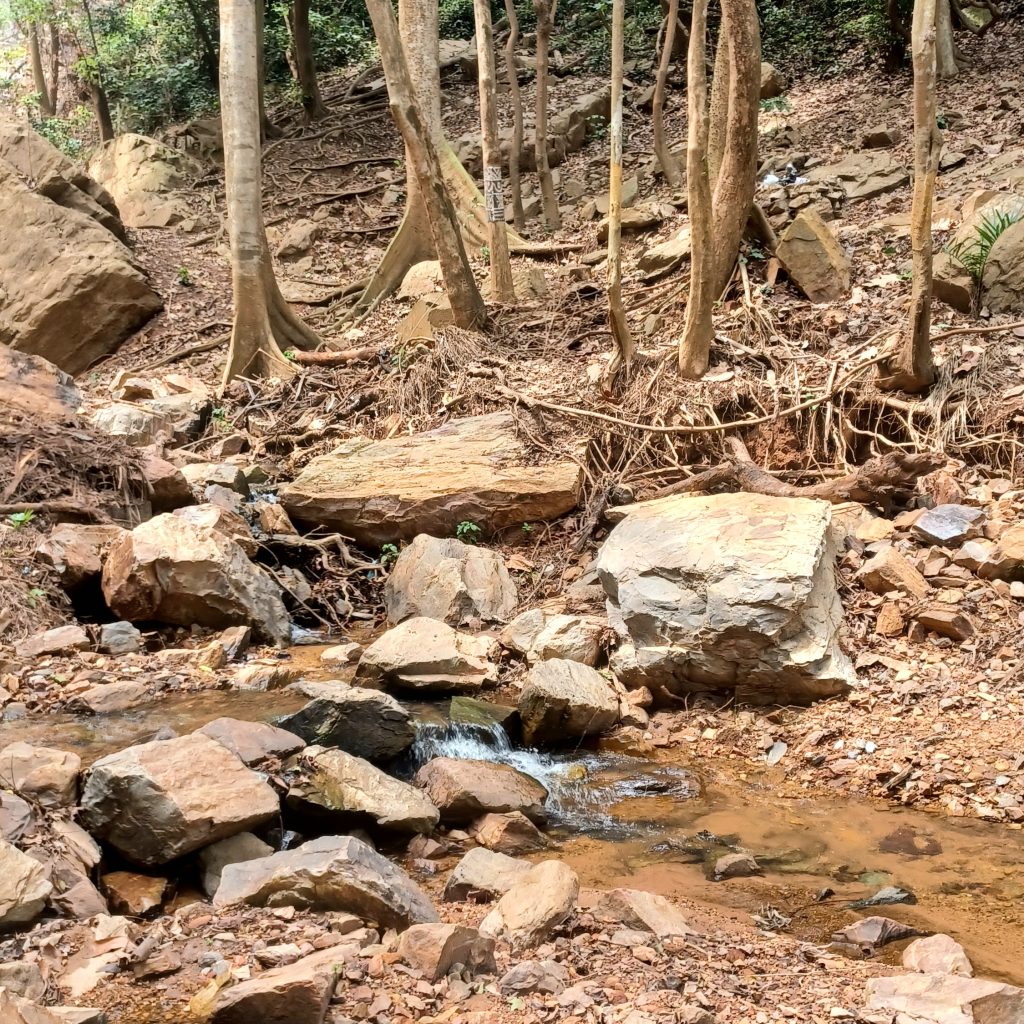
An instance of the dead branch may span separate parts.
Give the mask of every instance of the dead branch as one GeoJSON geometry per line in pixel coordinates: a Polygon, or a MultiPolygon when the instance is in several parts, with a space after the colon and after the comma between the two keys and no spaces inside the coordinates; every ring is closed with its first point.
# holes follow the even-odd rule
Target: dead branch
{"type": "Polygon", "coordinates": [[[4,504],[0,506],[0,516],[8,516],[29,512],[35,514],[69,515],[77,519],[86,519],[102,523],[108,523],[112,521],[107,514],[98,509],[83,505],[80,501],[66,500],[53,500],[36,502],[4,504]]]}
{"type": "Polygon", "coordinates": [[[295,351],[292,356],[293,361],[300,364],[324,366],[336,366],[356,362],[371,361],[379,357],[380,349],[376,345],[337,351],[326,350],[314,351],[295,351]]]}

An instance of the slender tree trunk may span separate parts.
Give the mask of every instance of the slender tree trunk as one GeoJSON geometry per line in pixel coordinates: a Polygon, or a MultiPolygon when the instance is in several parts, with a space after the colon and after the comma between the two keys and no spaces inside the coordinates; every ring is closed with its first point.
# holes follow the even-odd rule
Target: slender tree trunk
{"type": "Polygon", "coordinates": [[[666,182],[672,187],[676,187],[682,182],[679,166],[671,153],[665,136],[664,113],[666,88],[669,73],[672,64],[678,16],[679,0],[670,0],[665,21],[665,29],[653,100],[652,116],[654,139],[654,151],[666,182]]]}
{"type": "Polygon", "coordinates": [[[524,140],[523,108],[516,61],[516,49],[520,38],[519,24],[514,0],[505,0],[506,17],[509,23],[509,33],[504,52],[506,72],[508,76],[513,119],[513,131],[509,156],[509,176],[514,225],[519,232],[525,229],[526,221],[522,197],[522,188],[520,174],[520,156],[524,140]]]}
{"type": "Polygon", "coordinates": [[[505,216],[505,207],[497,110],[495,58],[490,0],[474,0],[482,132],[482,157],[486,214],[488,223],[490,278],[491,295],[499,302],[511,305],[516,299],[510,262],[505,216]]]}
{"type": "Polygon", "coordinates": [[[729,115],[730,89],[729,35],[726,25],[727,12],[723,3],[715,52],[714,66],[710,90],[709,109],[708,166],[710,184],[713,194],[717,181],[724,154],[729,115]]]}
{"type": "Polygon", "coordinates": [[[402,135],[421,196],[456,324],[471,329],[482,326],[486,319],[486,311],[469,264],[455,211],[445,186],[434,138],[421,112],[390,0],[366,0],[380,51],[392,114],[402,135]]]}
{"type": "Polygon", "coordinates": [[[932,207],[942,144],[936,118],[937,17],[942,18],[941,4],[933,0],[915,0],[912,33],[912,49],[914,80],[914,184],[911,221],[912,261],[912,288],[908,324],[891,359],[879,366],[879,385],[885,389],[918,392],[926,390],[935,380],[930,337],[933,259],[932,244],[932,207]]]}
{"type": "Polygon", "coordinates": [[[309,0],[292,0],[286,20],[290,36],[294,71],[301,94],[301,100],[307,124],[325,117],[329,112],[323,101],[319,86],[313,51],[309,19],[309,0]]]}
{"type": "Polygon", "coordinates": [[[50,106],[56,116],[58,110],[60,63],[61,54],[60,47],[60,34],[59,29],[55,21],[51,21],[48,26],[50,45],[50,89],[49,100],[50,106]]]}
{"type": "Polygon", "coordinates": [[[609,384],[613,382],[620,369],[628,369],[635,353],[635,343],[627,323],[621,295],[621,255],[620,251],[622,204],[623,114],[623,41],[625,0],[613,0],[611,46],[611,90],[610,155],[608,235],[608,294],[610,323],[615,349],[607,374],[609,384]]]}
{"type": "Polygon", "coordinates": [[[193,25],[201,53],[201,59],[206,76],[211,86],[215,89],[219,89],[219,74],[216,48],[211,34],[204,18],[202,9],[197,0],[185,0],[193,25]]]}
{"type": "Polygon", "coordinates": [[[51,99],[51,93],[46,79],[39,40],[38,27],[35,22],[30,22],[28,27],[27,36],[29,55],[34,87],[41,115],[48,118],[55,116],[55,109],[51,99]]]}
{"type": "Polygon", "coordinates": [[[114,139],[114,132],[108,99],[103,82],[98,43],[89,0],[82,0],[82,5],[96,63],[96,68],[87,84],[97,124],[100,141],[105,142],[114,139]]]}
{"type": "Polygon", "coordinates": [[[712,201],[708,167],[708,93],[705,61],[708,0],[694,0],[688,52],[687,82],[688,88],[688,121],[687,176],[688,207],[691,229],[691,275],[684,331],[679,343],[679,372],[686,379],[699,379],[707,369],[710,349],[714,336],[712,309],[718,294],[713,289],[714,255],[714,239],[712,233],[712,201]]]}
{"type": "Polygon", "coordinates": [[[313,348],[320,340],[290,309],[280,293],[274,274],[262,214],[262,203],[258,39],[259,11],[263,0],[220,0],[220,77],[228,230],[231,253],[234,316],[224,384],[239,376],[285,376],[294,372],[294,366],[283,356],[285,347],[313,348]]]}
{"type": "Polygon", "coordinates": [[[953,36],[952,17],[950,0],[937,0],[936,7],[936,72],[939,79],[945,80],[957,77],[960,71],[957,50],[953,36]]]}
{"type": "Polygon", "coordinates": [[[560,213],[548,157],[548,127],[547,120],[549,51],[557,4],[557,0],[532,0],[536,16],[536,96],[535,133],[535,158],[542,198],[543,213],[547,230],[554,231],[561,227],[560,213]]]}
{"type": "Polygon", "coordinates": [[[266,69],[265,52],[265,6],[266,0],[254,0],[257,20],[256,55],[258,102],[261,141],[280,137],[283,133],[270,119],[266,109],[265,94],[266,69]]]}

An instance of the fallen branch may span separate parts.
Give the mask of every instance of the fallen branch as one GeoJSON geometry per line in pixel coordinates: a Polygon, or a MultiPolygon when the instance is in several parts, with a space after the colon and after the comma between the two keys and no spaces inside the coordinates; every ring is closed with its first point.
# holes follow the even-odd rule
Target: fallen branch
{"type": "Polygon", "coordinates": [[[1007,324],[970,327],[957,327],[932,335],[930,339],[932,343],[961,334],[987,334],[1024,328],[1024,320],[1007,324]]]}
{"type": "Polygon", "coordinates": [[[376,346],[368,346],[359,348],[336,351],[327,350],[315,351],[294,351],[290,358],[297,363],[306,365],[329,366],[337,366],[355,362],[372,361],[380,355],[380,349],[376,346]]]}
{"type": "Polygon", "coordinates": [[[53,500],[28,503],[16,503],[0,505],[0,516],[8,516],[29,512],[33,514],[46,514],[69,515],[79,519],[86,519],[102,523],[108,523],[112,521],[107,514],[97,509],[83,505],[80,501],[66,500],[53,500]]]}
{"type": "Polygon", "coordinates": [[[147,372],[173,363],[189,357],[189,356],[213,350],[227,343],[231,335],[227,333],[208,340],[193,344],[150,363],[145,364],[130,372],[135,373],[147,372]]]}

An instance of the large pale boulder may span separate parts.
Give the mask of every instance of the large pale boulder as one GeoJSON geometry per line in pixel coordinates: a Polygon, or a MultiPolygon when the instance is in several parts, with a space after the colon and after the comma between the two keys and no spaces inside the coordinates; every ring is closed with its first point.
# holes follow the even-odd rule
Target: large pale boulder
{"type": "Polygon", "coordinates": [[[68,373],[77,374],[111,351],[162,307],[162,301],[127,248],[104,227],[84,213],[62,207],[27,187],[10,165],[0,158],[0,222],[18,227],[5,233],[5,244],[0,251],[0,290],[4,297],[0,317],[0,341],[18,350],[42,356],[68,373]]]}
{"type": "Polygon", "coordinates": [[[274,854],[274,849],[250,832],[241,832],[205,847],[199,853],[199,863],[201,871],[201,884],[206,894],[212,897],[219,887],[223,870],[227,865],[265,858],[274,854]]]}
{"type": "Polygon", "coordinates": [[[456,902],[482,902],[492,900],[505,894],[531,870],[532,864],[479,846],[470,850],[458,863],[449,877],[444,892],[444,900],[456,902]]]}
{"type": "Polygon", "coordinates": [[[1021,219],[1006,228],[992,245],[982,278],[982,292],[985,304],[992,312],[1018,314],[1024,312],[1024,199],[1021,199],[1020,212],[1021,219]]]}
{"type": "Polygon", "coordinates": [[[477,692],[485,683],[496,680],[496,666],[489,660],[496,643],[486,637],[478,637],[456,631],[442,621],[419,617],[409,619],[390,629],[365,649],[356,670],[356,679],[373,684],[391,684],[410,690],[440,693],[477,692]]]}
{"type": "Polygon", "coordinates": [[[591,910],[595,918],[602,923],[616,924],[624,928],[649,932],[661,940],[674,937],[684,937],[694,934],[694,930],[678,907],[661,895],[638,890],[620,888],[603,893],[591,910]]]}
{"type": "Polygon", "coordinates": [[[52,890],[45,865],[27,855],[6,841],[0,839],[0,932],[14,926],[29,923],[41,913],[52,890]]]}
{"type": "Polygon", "coordinates": [[[902,955],[903,967],[920,973],[943,974],[951,974],[969,977],[973,976],[973,967],[963,947],[949,935],[939,933],[934,935],[916,939],[905,948],[902,955]]]}
{"type": "Polygon", "coordinates": [[[61,523],[54,526],[48,536],[35,548],[38,560],[54,569],[65,588],[75,588],[100,576],[103,560],[112,543],[127,532],[117,525],[61,523]]]}
{"type": "Polygon", "coordinates": [[[81,760],[77,754],[57,749],[16,742],[0,750],[0,787],[11,790],[21,796],[30,799],[44,808],[56,808],[71,805],[76,801],[81,760]]]}
{"type": "Polygon", "coordinates": [[[467,544],[455,538],[439,538],[421,534],[402,550],[385,583],[385,603],[389,621],[393,623],[420,616],[443,621],[454,627],[481,622],[507,622],[513,613],[517,602],[517,591],[500,554],[489,549],[467,544]]]}
{"type": "Polygon", "coordinates": [[[896,1020],[916,1024],[1013,1024],[1024,1019],[1024,989],[1000,982],[964,977],[954,974],[934,974],[913,973],[869,979],[866,988],[867,999],[865,1009],[894,1014],[896,1020]]]}
{"type": "Polygon", "coordinates": [[[219,907],[241,902],[254,906],[292,906],[322,911],[335,910],[350,912],[387,927],[404,928],[415,923],[437,922],[437,914],[427,897],[403,871],[360,840],[350,836],[325,836],[292,850],[283,851],[266,858],[225,866],[214,902],[219,907]]]}
{"type": "Polygon", "coordinates": [[[311,747],[305,750],[299,761],[300,771],[288,791],[287,800],[291,806],[328,818],[343,827],[347,820],[354,828],[364,824],[368,819],[378,826],[399,832],[430,833],[439,822],[439,811],[422,790],[389,776],[366,761],[340,750],[311,747]]]}
{"type": "Polygon", "coordinates": [[[909,184],[910,173],[890,152],[883,150],[852,153],[837,163],[818,166],[804,173],[809,181],[814,183],[836,181],[842,186],[849,202],[863,201],[895,190],[909,184]]]}
{"type": "Polygon", "coordinates": [[[856,680],[852,666],[837,640],[843,614],[834,579],[830,504],[809,499],[772,497],[741,493],[699,497],[679,496],[635,505],[612,531],[598,556],[597,571],[608,598],[609,620],[624,642],[611,661],[617,677],[631,687],[646,685],[657,695],[726,690],[754,703],[802,701],[842,693],[856,680]]]}
{"type": "Polygon", "coordinates": [[[771,64],[767,62],[761,62],[760,69],[760,100],[771,99],[782,95],[786,87],[785,77],[771,64]]]}
{"type": "Polygon", "coordinates": [[[815,209],[808,208],[799,212],[781,235],[776,253],[783,268],[796,286],[813,302],[820,303],[838,300],[849,292],[851,280],[849,260],[829,227],[815,209]]]}
{"type": "Polygon", "coordinates": [[[558,658],[594,665],[599,657],[601,638],[608,625],[597,616],[569,615],[536,607],[522,613],[506,626],[499,637],[503,645],[524,655],[529,662],[558,658]]]}
{"type": "Polygon", "coordinates": [[[608,730],[616,724],[619,714],[618,696],[611,683],[593,667],[564,659],[551,659],[539,662],[530,669],[520,694],[518,706],[525,742],[529,744],[545,744],[599,734],[608,730]]]}
{"type": "Polygon", "coordinates": [[[575,872],[561,861],[551,860],[536,865],[502,897],[480,925],[480,935],[505,940],[514,948],[532,947],[546,941],[557,927],[564,923],[574,912],[579,894],[579,881],[575,872]]]}
{"type": "Polygon", "coordinates": [[[488,812],[520,811],[533,821],[545,821],[544,803],[548,795],[546,788],[529,776],[510,766],[481,761],[442,757],[431,760],[418,771],[414,781],[426,792],[446,823],[468,824],[488,812]]]}
{"type": "Polygon", "coordinates": [[[278,496],[293,521],[338,530],[364,544],[381,544],[426,533],[436,536],[453,535],[459,523],[470,520],[486,532],[535,521],[553,519],[575,508],[582,477],[579,465],[567,459],[539,464],[516,434],[514,418],[505,412],[453,421],[426,433],[383,440],[353,438],[328,454],[310,461],[293,483],[282,488],[278,496]]]}
{"type": "Polygon", "coordinates": [[[161,865],[202,847],[268,821],[280,814],[276,792],[255,772],[245,767],[233,753],[208,736],[197,733],[164,741],[155,741],[131,747],[96,761],[85,778],[79,821],[95,836],[108,842],[131,861],[145,865],[161,865]]]}
{"type": "Polygon", "coordinates": [[[113,543],[107,555],[102,574],[103,593],[111,610],[121,618],[129,621],[150,620],[174,624],[222,627],[239,624],[250,625],[268,641],[283,645],[290,639],[289,622],[278,585],[268,574],[251,562],[241,547],[215,529],[203,529],[173,514],[162,514],[142,524],[113,543]]]}
{"type": "Polygon", "coordinates": [[[411,746],[416,733],[409,713],[393,696],[376,690],[353,686],[337,681],[299,683],[295,688],[312,700],[301,709],[278,720],[279,725],[310,743],[339,748],[353,755],[373,761],[390,760],[411,746]]]}
{"type": "Polygon", "coordinates": [[[181,150],[173,149],[145,136],[127,132],[99,146],[89,164],[89,173],[108,190],[116,202],[124,224],[133,228],[164,228],[179,222],[189,215],[188,206],[168,193],[186,187],[201,171],[200,166],[181,150]]]}

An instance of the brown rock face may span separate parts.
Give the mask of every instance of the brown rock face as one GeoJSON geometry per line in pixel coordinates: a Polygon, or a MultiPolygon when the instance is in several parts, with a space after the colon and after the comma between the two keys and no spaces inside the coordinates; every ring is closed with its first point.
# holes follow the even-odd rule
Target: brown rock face
{"type": "Polygon", "coordinates": [[[76,801],[81,760],[76,754],[51,748],[34,746],[26,743],[18,742],[5,747],[0,753],[0,786],[37,803],[43,808],[54,808],[71,805],[76,801]]]}
{"type": "Polygon", "coordinates": [[[483,761],[436,758],[423,766],[416,775],[415,783],[425,790],[440,812],[443,821],[456,824],[467,824],[486,813],[520,811],[533,821],[545,821],[544,803],[549,795],[540,783],[510,766],[483,761]]]}
{"type": "Polygon", "coordinates": [[[41,913],[52,890],[52,883],[48,880],[46,867],[7,842],[0,840],[0,931],[31,921],[41,913]]]}
{"type": "Polygon", "coordinates": [[[552,659],[539,662],[531,668],[522,689],[518,705],[524,738],[528,744],[557,742],[561,740],[599,734],[613,727],[619,718],[618,696],[611,684],[594,668],[577,662],[561,659],[552,659]]]}
{"type": "Polygon", "coordinates": [[[247,765],[257,764],[270,758],[284,759],[302,749],[306,744],[300,737],[283,729],[261,722],[252,722],[226,717],[222,717],[207,724],[197,731],[213,739],[234,754],[247,765]]]}
{"type": "Polygon", "coordinates": [[[7,415],[28,417],[37,422],[69,422],[73,420],[82,400],[72,378],[45,359],[0,346],[0,407],[7,415]]]}
{"type": "Polygon", "coordinates": [[[411,967],[420,972],[430,981],[436,981],[445,976],[455,964],[461,964],[472,973],[495,973],[494,939],[482,937],[475,928],[452,924],[433,923],[414,925],[401,934],[397,952],[411,967]]]}
{"type": "Polygon", "coordinates": [[[568,866],[559,861],[546,861],[536,865],[502,897],[480,926],[480,933],[485,936],[504,939],[514,948],[534,946],[547,940],[554,929],[565,922],[574,911],[579,893],[578,877],[568,866]]]}
{"type": "Polygon", "coordinates": [[[799,212],[780,237],[777,255],[790,280],[813,302],[829,302],[837,300],[849,292],[851,282],[849,260],[829,227],[816,210],[809,208],[799,212]]]}
{"type": "Polygon", "coordinates": [[[102,561],[111,544],[126,531],[115,525],[101,525],[62,523],[54,526],[47,537],[37,547],[36,556],[43,562],[53,567],[58,574],[64,587],[73,588],[88,580],[98,577],[102,570],[102,561]]]}
{"type": "Polygon", "coordinates": [[[241,547],[214,529],[201,529],[173,514],[162,514],[135,528],[112,545],[104,566],[102,581],[106,602],[119,617],[128,621],[151,620],[181,625],[201,624],[209,626],[250,625],[268,641],[282,645],[289,640],[289,622],[277,584],[261,569],[249,561],[241,547]]]}
{"type": "Polygon", "coordinates": [[[75,650],[86,650],[90,645],[89,637],[82,627],[76,624],[56,627],[26,638],[15,645],[15,651],[19,658],[31,658],[46,654],[65,653],[75,650]]]}
{"type": "Polygon", "coordinates": [[[760,69],[760,100],[776,98],[784,93],[786,84],[784,76],[770,63],[762,62],[760,69]]]}
{"type": "Polygon", "coordinates": [[[444,893],[445,900],[455,902],[473,901],[480,902],[492,900],[505,894],[531,870],[532,865],[504,854],[488,850],[482,847],[477,847],[470,850],[458,863],[447,881],[444,893]]]}
{"type": "Polygon", "coordinates": [[[895,591],[913,598],[922,599],[930,593],[931,588],[927,581],[898,550],[890,547],[885,549],[864,564],[857,575],[866,588],[875,593],[884,594],[895,591]]]}
{"type": "Polygon", "coordinates": [[[472,824],[471,833],[479,844],[489,850],[508,855],[520,855],[546,849],[548,845],[547,839],[531,821],[520,812],[511,812],[506,814],[486,814],[472,824]]]}
{"type": "Polygon", "coordinates": [[[452,536],[459,523],[470,520],[487,532],[518,524],[554,518],[575,507],[581,480],[580,466],[572,462],[555,462],[543,465],[528,464],[527,452],[515,434],[514,419],[503,412],[451,422],[428,433],[379,441],[364,439],[351,439],[331,453],[312,460],[293,483],[281,489],[280,500],[293,521],[338,530],[364,544],[381,544],[426,533],[436,536],[452,536]]]}
{"type": "Polygon", "coordinates": [[[104,875],[99,879],[108,899],[111,911],[117,914],[140,916],[159,907],[163,901],[168,884],[167,880],[163,878],[148,876],[126,871],[116,871],[104,875]]]}

